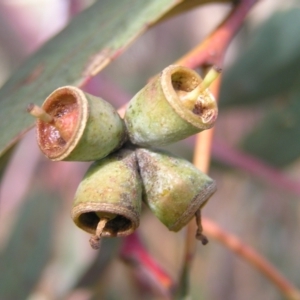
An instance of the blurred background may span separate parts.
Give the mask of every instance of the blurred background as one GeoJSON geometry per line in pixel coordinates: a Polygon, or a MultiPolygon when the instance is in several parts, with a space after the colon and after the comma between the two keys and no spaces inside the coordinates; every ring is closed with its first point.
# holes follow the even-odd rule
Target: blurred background
{"type": "MultiPolygon", "coordinates": [[[[300,1],[261,0],[253,9],[227,52],[220,98],[220,110],[214,137],[210,176],[217,181],[218,190],[203,210],[203,216],[212,219],[225,230],[236,235],[272,262],[290,281],[300,288],[300,242],[299,233],[300,207],[299,203],[300,191],[300,81],[300,1]]],[[[89,164],[72,162],[49,162],[40,153],[35,141],[35,132],[31,129],[17,146],[0,183],[0,300],[21,299],[66,299],[70,300],[101,299],[166,299],[160,286],[153,288],[142,287],[135,275],[143,276],[123,261],[117,254],[123,239],[104,239],[100,253],[91,249],[88,242],[89,235],[77,228],[71,220],[70,212],[75,191],[89,164]]],[[[167,20],[150,29],[89,83],[85,88],[88,92],[102,97],[117,107],[127,102],[154,75],[186,53],[207,36],[231,10],[229,3],[207,4],[167,20]]],[[[0,0],[0,86],[37,49],[66,25],[77,14],[92,4],[93,0],[0,0]]],[[[232,299],[283,299],[277,288],[246,262],[212,238],[206,247],[199,244],[191,276],[192,299],[232,299]]],[[[170,232],[144,207],[141,223],[138,232],[146,249],[166,273],[169,279],[176,282],[181,268],[185,237],[185,230],[175,233],[170,232]]],[[[167,147],[173,153],[192,161],[195,137],[167,147]]]]}

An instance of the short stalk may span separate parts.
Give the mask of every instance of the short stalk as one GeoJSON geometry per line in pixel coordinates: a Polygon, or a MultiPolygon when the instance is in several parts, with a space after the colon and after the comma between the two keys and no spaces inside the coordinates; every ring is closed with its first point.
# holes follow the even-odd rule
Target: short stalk
{"type": "Polygon", "coordinates": [[[202,220],[201,215],[201,211],[199,208],[195,214],[196,222],[198,229],[197,227],[196,235],[196,239],[200,241],[204,245],[208,244],[208,242],[209,242],[207,238],[203,233],[202,220]]]}

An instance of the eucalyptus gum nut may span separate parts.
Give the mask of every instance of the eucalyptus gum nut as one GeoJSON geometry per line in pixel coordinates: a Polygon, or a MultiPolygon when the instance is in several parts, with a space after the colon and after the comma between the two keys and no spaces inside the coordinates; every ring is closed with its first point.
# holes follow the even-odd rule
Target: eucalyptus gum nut
{"type": "Polygon", "coordinates": [[[197,210],[205,205],[208,200],[216,190],[216,185],[214,180],[199,170],[191,163],[181,158],[175,157],[168,153],[160,151],[154,151],[140,148],[136,150],[136,154],[144,189],[143,192],[143,199],[158,219],[172,231],[178,231],[183,227],[194,217],[197,210]]]}
{"type": "Polygon", "coordinates": [[[128,149],[122,149],[102,160],[98,161],[91,165],[78,188],[75,197],[71,215],[73,220],[77,226],[89,233],[95,234],[97,225],[102,218],[108,219],[101,236],[105,237],[123,236],[131,234],[139,225],[139,219],[141,211],[142,195],[142,186],[136,159],[135,152],[128,149]]]}
{"type": "Polygon", "coordinates": [[[180,98],[197,87],[202,81],[201,77],[194,71],[186,67],[171,65],[162,71],[160,75],[152,80],[132,98],[126,111],[124,120],[126,125],[130,140],[134,144],[144,147],[166,145],[181,140],[201,131],[211,128],[214,124],[217,117],[218,111],[216,102],[212,94],[206,88],[201,94],[201,101],[200,105],[196,105],[192,110],[185,105],[180,98]]]}
{"type": "Polygon", "coordinates": [[[127,137],[125,124],[116,111],[111,105],[102,99],[88,94],[73,86],[65,86],[55,90],[54,92],[50,94],[43,104],[42,108],[53,118],[53,122],[47,123],[37,119],[37,140],[40,148],[44,155],[54,161],[66,160],[67,161],[89,161],[98,160],[106,156],[121,147],[127,137]]]}

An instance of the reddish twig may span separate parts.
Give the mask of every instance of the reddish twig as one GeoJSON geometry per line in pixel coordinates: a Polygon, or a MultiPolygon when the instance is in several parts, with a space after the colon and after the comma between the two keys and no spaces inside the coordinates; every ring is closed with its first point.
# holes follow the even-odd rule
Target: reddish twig
{"type": "Polygon", "coordinates": [[[207,235],[217,240],[223,244],[232,251],[240,256],[254,266],[272,282],[273,282],[284,295],[287,299],[294,300],[300,300],[300,293],[298,289],[294,286],[285,278],[278,271],[275,267],[262,256],[252,248],[242,242],[235,236],[225,231],[212,221],[208,219],[204,218],[202,220],[203,226],[207,235]]]}
{"type": "Polygon", "coordinates": [[[122,246],[120,254],[121,258],[133,268],[135,275],[140,287],[149,292],[155,296],[163,297],[163,299],[171,299],[175,284],[172,279],[150,255],[145,248],[138,234],[135,231],[132,235],[125,237],[124,242],[122,246]]]}
{"type": "Polygon", "coordinates": [[[259,0],[240,0],[238,5],[234,8],[221,24],[219,25],[217,29],[200,44],[176,62],[176,64],[182,65],[187,67],[194,68],[201,66],[216,65],[220,67],[223,65],[224,56],[227,48],[232,40],[236,34],[240,29],[243,22],[246,16],[250,10],[259,0]]]}
{"type": "Polygon", "coordinates": [[[229,146],[226,142],[218,140],[214,140],[212,147],[212,154],[214,158],[224,163],[233,167],[238,168],[266,181],[277,187],[282,188],[300,197],[300,183],[289,178],[278,170],[272,167],[261,161],[257,158],[229,146]]]}

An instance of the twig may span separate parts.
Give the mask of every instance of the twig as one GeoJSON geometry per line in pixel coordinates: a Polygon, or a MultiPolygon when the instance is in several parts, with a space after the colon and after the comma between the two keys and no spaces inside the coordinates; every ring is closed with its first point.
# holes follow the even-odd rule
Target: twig
{"type": "Polygon", "coordinates": [[[137,232],[134,232],[132,235],[125,237],[120,253],[120,257],[132,267],[135,272],[136,278],[139,283],[141,288],[154,296],[160,297],[160,299],[170,299],[173,291],[175,287],[174,281],[152,257],[147,251],[144,246],[137,232]]]}
{"type": "Polygon", "coordinates": [[[206,218],[202,218],[202,223],[205,230],[206,234],[222,243],[228,248],[240,256],[254,266],[272,282],[276,285],[278,289],[282,292],[287,299],[294,300],[300,300],[300,291],[295,287],[285,278],[279,272],[275,267],[262,256],[252,248],[242,242],[235,236],[225,231],[220,227],[212,221],[206,218]]]}
{"type": "Polygon", "coordinates": [[[285,189],[285,190],[298,196],[300,196],[300,182],[293,180],[278,170],[255,157],[241,151],[233,148],[229,146],[226,142],[219,140],[215,139],[212,148],[212,154],[213,158],[235,168],[238,168],[253,175],[258,178],[260,178],[279,188],[285,189]]]}
{"type": "Polygon", "coordinates": [[[192,68],[195,68],[201,66],[216,65],[222,68],[225,53],[230,43],[236,34],[240,29],[243,22],[247,14],[250,10],[259,0],[240,0],[238,5],[234,8],[221,24],[219,25],[217,29],[200,44],[177,61],[176,64],[192,68]]]}

